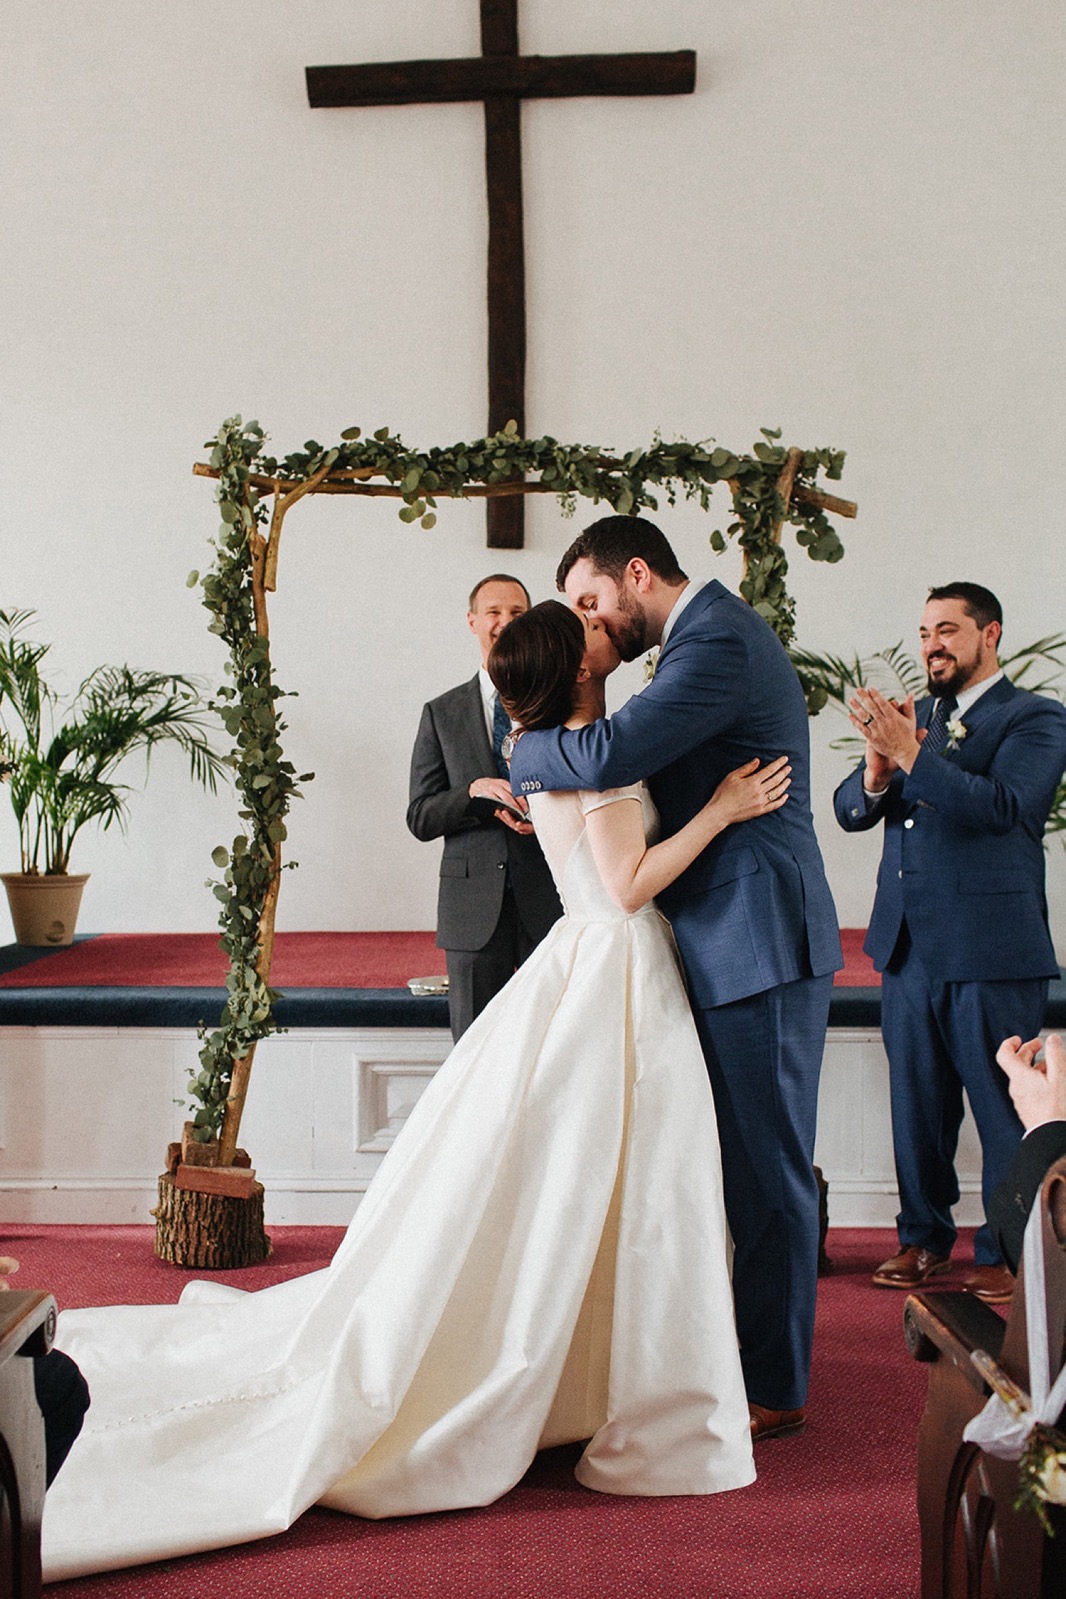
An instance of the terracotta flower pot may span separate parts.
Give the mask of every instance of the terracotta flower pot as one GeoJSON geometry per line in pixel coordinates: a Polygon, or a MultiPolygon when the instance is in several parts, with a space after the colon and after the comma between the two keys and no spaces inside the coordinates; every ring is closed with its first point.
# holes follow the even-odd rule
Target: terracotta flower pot
{"type": "Polygon", "coordinates": [[[15,873],[0,874],[6,890],[16,942],[21,945],[37,947],[60,947],[72,944],[82,894],[89,874],[55,876],[15,873]]]}

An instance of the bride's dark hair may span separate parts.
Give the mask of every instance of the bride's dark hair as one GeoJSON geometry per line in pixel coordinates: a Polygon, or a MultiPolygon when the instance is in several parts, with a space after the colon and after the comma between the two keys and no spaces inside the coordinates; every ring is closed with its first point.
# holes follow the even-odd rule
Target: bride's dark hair
{"type": "Polygon", "coordinates": [[[585,649],[584,626],[576,614],[558,601],[548,599],[518,616],[500,633],[490,653],[487,669],[512,719],[526,730],[553,728],[565,722],[572,713],[574,687],[585,649]]]}

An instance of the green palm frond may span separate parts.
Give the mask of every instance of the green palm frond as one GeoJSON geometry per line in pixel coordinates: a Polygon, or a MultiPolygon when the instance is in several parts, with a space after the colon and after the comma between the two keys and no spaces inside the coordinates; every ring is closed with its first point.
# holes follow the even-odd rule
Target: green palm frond
{"type": "Polygon", "coordinates": [[[24,731],[27,742],[35,749],[39,744],[43,710],[54,702],[54,696],[40,676],[39,664],[51,646],[31,644],[21,636],[24,626],[35,614],[30,610],[0,611],[0,703],[7,700],[24,731]]]}
{"type": "Polygon", "coordinates": [[[1066,633],[1051,635],[1001,659],[1001,665],[1012,682],[1033,692],[1049,693],[1061,700],[1066,699],[1063,678],[1066,673],[1066,633]],[[1049,674],[1045,667],[1053,668],[1049,674]]]}
{"type": "Polygon", "coordinates": [[[115,822],[124,827],[131,788],[114,780],[117,767],[130,756],[143,751],[147,768],[153,749],[164,743],[175,745],[188,756],[191,778],[213,793],[230,764],[210,743],[211,714],[195,681],[185,676],[105,666],[89,674],[67,706],[57,732],[59,700],[41,676],[40,664],[50,647],[29,642],[23,635],[33,611],[0,612],[0,761],[9,771],[9,794],[19,828],[23,871],[56,874],[67,871],[72,843],[82,827],[93,821],[106,830],[115,822]]]}

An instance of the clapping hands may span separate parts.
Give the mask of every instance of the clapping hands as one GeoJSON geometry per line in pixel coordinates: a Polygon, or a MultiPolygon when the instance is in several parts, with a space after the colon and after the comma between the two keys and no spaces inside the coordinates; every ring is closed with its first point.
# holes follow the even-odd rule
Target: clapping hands
{"type": "Polygon", "coordinates": [[[927,730],[917,728],[914,695],[908,695],[901,703],[891,700],[872,687],[858,688],[850,701],[849,720],[866,742],[867,787],[875,791],[886,787],[893,773],[901,769],[910,773],[927,730]]]}
{"type": "Polygon", "coordinates": [[[1039,1038],[1024,1042],[1016,1035],[1004,1040],[995,1058],[1008,1077],[1010,1095],[1020,1118],[1027,1131],[1050,1121],[1066,1121],[1066,1047],[1060,1034],[1051,1033],[1043,1044],[1044,1054],[1042,1059],[1038,1058],[1042,1042],[1039,1038]]]}

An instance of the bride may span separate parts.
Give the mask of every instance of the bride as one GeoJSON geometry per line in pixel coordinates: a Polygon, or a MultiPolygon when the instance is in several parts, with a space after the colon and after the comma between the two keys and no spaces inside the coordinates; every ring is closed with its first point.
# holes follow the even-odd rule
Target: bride
{"type": "MultiPolygon", "coordinates": [[[[669,841],[646,844],[643,792],[534,794],[530,810],[566,909],[562,919],[465,1035],[415,1106],[327,1269],[250,1294],[206,1282],[189,1284],[177,1305],[115,1307],[63,1313],[57,1340],[83,1367],[94,1400],[83,1432],[46,1500],[43,1561],[51,1580],[257,1539],[282,1531],[313,1503],[373,1518],[489,1504],[518,1483],[539,1447],[589,1439],[575,1471],[585,1487],[618,1494],[702,1494],[740,1487],[754,1480],[747,1410],[733,1320],[718,1146],[711,1093],[668,932],[651,899],[722,829],[785,803],[789,768],[782,761],[732,772],[693,821],[669,841]]],[[[619,658],[601,627],[551,600],[515,620],[498,640],[489,668],[519,725],[528,728],[592,720],[604,714],[604,680],[619,658]]]]}

